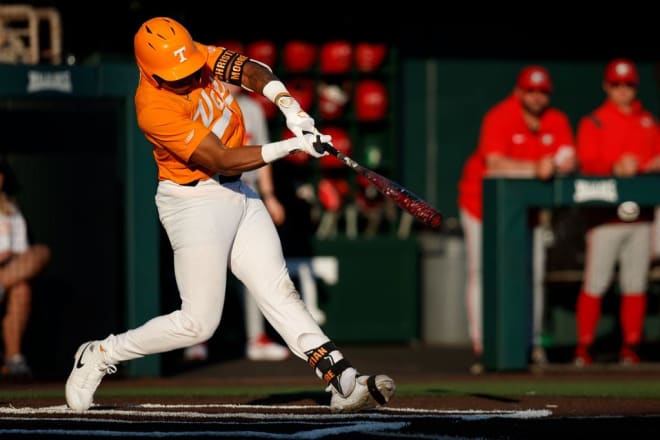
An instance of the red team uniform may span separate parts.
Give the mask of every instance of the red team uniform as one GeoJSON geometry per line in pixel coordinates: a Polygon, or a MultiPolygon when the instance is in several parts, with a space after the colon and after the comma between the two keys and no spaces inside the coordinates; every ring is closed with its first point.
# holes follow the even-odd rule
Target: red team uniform
{"type": "MultiPolygon", "coordinates": [[[[583,283],[576,306],[577,334],[577,346],[574,361],[578,367],[592,364],[592,349],[601,312],[601,299],[610,286],[614,273],[615,265],[619,265],[619,282],[621,290],[620,322],[622,330],[621,364],[632,365],[639,363],[638,349],[641,342],[646,305],[646,293],[648,282],[648,271],[652,255],[651,241],[652,235],[653,207],[641,207],[636,219],[620,219],[616,207],[586,208],[585,213],[588,227],[586,238],[586,253],[583,283]]],[[[626,177],[642,173],[657,171],[657,157],[660,152],[660,139],[657,122],[652,114],[645,110],[635,95],[639,80],[636,67],[630,60],[618,59],[609,63],[605,70],[604,87],[608,97],[603,104],[580,121],[577,134],[580,170],[583,175],[626,177]],[[632,161],[627,172],[619,171],[620,163],[627,157],[632,161]]]]}
{"type": "Polygon", "coordinates": [[[478,149],[467,161],[459,185],[459,206],[478,219],[482,219],[482,180],[486,175],[486,166],[484,158],[489,154],[496,153],[518,159],[535,161],[549,155],[554,156],[561,147],[573,148],[573,133],[567,116],[562,112],[556,109],[550,108],[541,117],[541,127],[537,132],[533,132],[523,120],[520,100],[511,94],[487,113],[484,119],[478,149]]]}
{"type": "MultiPolygon", "coordinates": [[[[483,119],[477,150],[466,160],[458,187],[458,202],[466,245],[467,263],[466,298],[468,330],[475,356],[479,358],[483,351],[482,318],[482,287],[481,272],[483,201],[483,179],[491,174],[506,177],[548,178],[541,176],[536,168],[541,161],[553,162],[551,174],[565,169],[566,156],[575,157],[573,132],[567,116],[561,111],[549,105],[549,96],[553,88],[547,69],[539,66],[528,66],[520,71],[514,92],[491,108],[483,119]],[[489,160],[494,157],[502,157],[511,162],[506,169],[489,169],[489,160]],[[536,105],[536,109],[529,107],[536,105]]],[[[535,340],[540,327],[540,313],[535,312],[535,340]]],[[[475,368],[481,369],[479,360],[471,369],[476,373],[475,368]]],[[[544,260],[540,260],[539,267],[543,267],[544,260]]],[[[543,271],[535,268],[535,274],[543,271]]],[[[535,304],[541,302],[535,299],[535,304]]]]}

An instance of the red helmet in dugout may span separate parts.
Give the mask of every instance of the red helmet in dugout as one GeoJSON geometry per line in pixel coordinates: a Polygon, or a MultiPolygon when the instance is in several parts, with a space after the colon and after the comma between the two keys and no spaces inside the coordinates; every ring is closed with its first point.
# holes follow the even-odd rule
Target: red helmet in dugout
{"type": "Polygon", "coordinates": [[[156,17],[144,22],[137,31],[134,38],[134,50],[137,64],[148,80],[157,86],[160,79],[167,81],[174,81],[187,77],[203,67],[207,59],[207,52],[200,50],[185,27],[173,19],[165,17],[156,17]]]}
{"type": "Polygon", "coordinates": [[[298,77],[289,80],[287,85],[290,93],[299,103],[302,109],[308,112],[311,111],[315,95],[314,90],[314,81],[308,78],[298,77]]]}
{"type": "Polygon", "coordinates": [[[550,75],[547,69],[541,66],[535,65],[523,67],[518,76],[516,85],[521,89],[526,90],[538,90],[549,93],[552,92],[553,87],[550,75]]]}
{"type": "Polygon", "coordinates": [[[277,53],[275,45],[273,42],[265,40],[259,40],[251,43],[247,45],[246,50],[247,56],[258,61],[260,61],[271,67],[275,65],[277,57],[277,53]]]}
{"type": "Polygon", "coordinates": [[[351,42],[343,40],[338,40],[325,43],[321,48],[320,59],[320,69],[323,74],[339,74],[349,72],[352,65],[353,53],[351,42]]]}
{"type": "Polygon", "coordinates": [[[285,69],[293,73],[298,73],[308,71],[315,64],[317,53],[317,49],[314,44],[300,40],[293,40],[286,43],[283,48],[283,61],[285,69]]]}
{"type": "Polygon", "coordinates": [[[384,85],[380,81],[372,79],[364,79],[359,82],[355,89],[355,109],[358,120],[363,121],[374,121],[382,119],[386,115],[388,103],[387,93],[384,85]]]}
{"type": "Polygon", "coordinates": [[[372,72],[378,69],[382,64],[386,56],[387,48],[385,44],[379,43],[374,43],[362,42],[355,45],[355,64],[358,70],[364,72],[372,72]]]}
{"type": "Polygon", "coordinates": [[[636,65],[631,60],[623,58],[619,58],[613,60],[608,63],[605,69],[604,80],[608,83],[612,84],[615,83],[626,83],[635,85],[639,85],[639,77],[636,65]]]}

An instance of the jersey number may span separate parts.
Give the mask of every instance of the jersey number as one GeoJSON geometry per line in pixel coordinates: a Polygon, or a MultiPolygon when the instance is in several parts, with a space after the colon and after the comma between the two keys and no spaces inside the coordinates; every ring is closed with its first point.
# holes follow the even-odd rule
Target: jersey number
{"type": "Polygon", "coordinates": [[[227,105],[223,98],[227,96],[228,92],[217,80],[213,80],[212,84],[213,88],[208,91],[206,89],[202,90],[196,111],[193,117],[193,120],[201,119],[203,125],[208,128],[214,120],[214,108],[223,113],[227,107],[227,105]]]}

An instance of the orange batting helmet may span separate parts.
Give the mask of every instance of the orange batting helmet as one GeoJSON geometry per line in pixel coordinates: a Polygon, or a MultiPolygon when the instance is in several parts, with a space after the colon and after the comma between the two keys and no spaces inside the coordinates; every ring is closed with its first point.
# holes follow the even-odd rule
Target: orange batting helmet
{"type": "Polygon", "coordinates": [[[136,60],[139,67],[145,75],[153,84],[158,85],[160,81],[175,81],[186,77],[194,73],[205,65],[207,58],[207,53],[199,48],[185,27],[175,20],[167,17],[157,17],[148,20],[141,25],[134,38],[134,48],[136,60]]]}

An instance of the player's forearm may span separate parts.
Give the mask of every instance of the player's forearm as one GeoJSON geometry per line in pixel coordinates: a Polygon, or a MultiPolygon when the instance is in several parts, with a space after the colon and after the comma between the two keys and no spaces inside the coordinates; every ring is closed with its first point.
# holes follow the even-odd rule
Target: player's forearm
{"type": "Polygon", "coordinates": [[[278,80],[277,76],[272,73],[268,66],[252,61],[246,63],[243,69],[242,84],[244,87],[257,93],[261,94],[265,85],[272,81],[278,80]]]}
{"type": "Polygon", "coordinates": [[[188,160],[190,164],[200,166],[213,173],[219,173],[225,175],[234,175],[259,168],[266,164],[282,158],[301,148],[300,141],[297,137],[261,145],[243,146],[234,148],[230,148],[223,144],[211,131],[200,143],[188,160]]]}
{"type": "Polygon", "coordinates": [[[211,172],[226,175],[233,175],[259,168],[265,164],[261,152],[261,146],[249,146],[237,148],[228,148],[224,146],[218,146],[210,147],[203,142],[190,157],[190,162],[201,166],[211,172]]]}
{"type": "Polygon", "coordinates": [[[495,176],[508,177],[512,176],[519,177],[534,177],[536,170],[536,163],[533,161],[514,159],[499,155],[493,155],[486,158],[486,162],[489,176],[495,176]]]}

